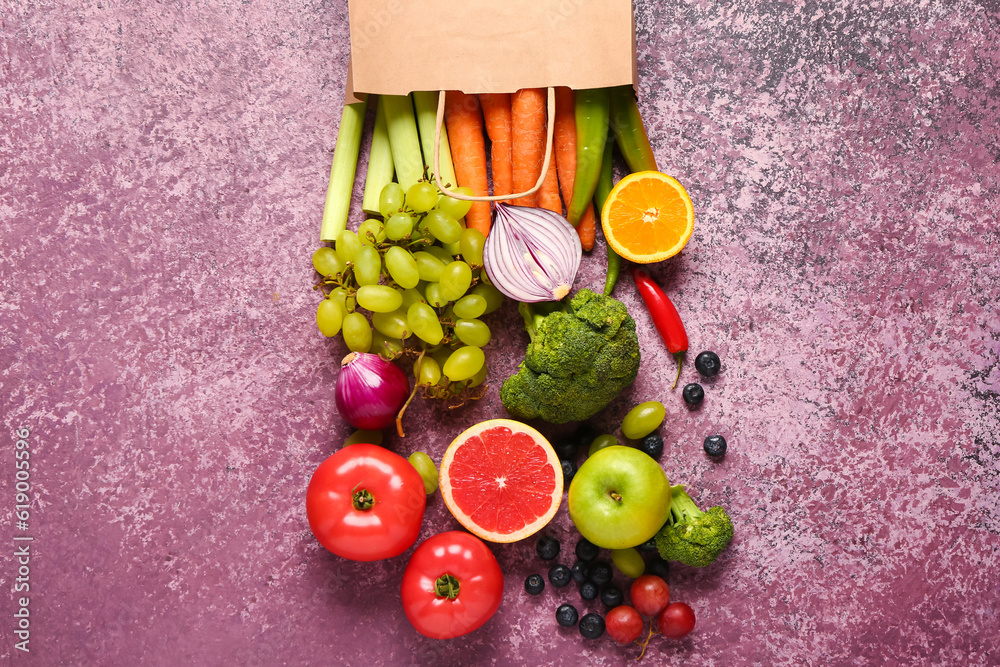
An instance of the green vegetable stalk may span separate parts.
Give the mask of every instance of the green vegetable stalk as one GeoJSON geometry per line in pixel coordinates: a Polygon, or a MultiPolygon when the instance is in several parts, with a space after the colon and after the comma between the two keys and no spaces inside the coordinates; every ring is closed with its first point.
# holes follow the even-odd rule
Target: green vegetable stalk
{"type": "Polygon", "coordinates": [[[608,88],[578,90],[575,95],[575,118],[577,138],[577,161],[573,192],[567,211],[567,220],[575,226],[579,222],[594,194],[601,167],[604,150],[607,141],[610,112],[610,101],[608,88]]]}
{"type": "Polygon", "coordinates": [[[620,301],[582,288],[569,300],[519,306],[530,340],[518,372],[505,381],[500,390],[500,397],[506,409],[513,417],[524,420],[538,418],[554,423],[585,420],[603,409],[634,381],[639,368],[640,352],[634,321],[620,301]]]}
{"type": "Polygon", "coordinates": [[[392,181],[395,171],[389,142],[384,103],[380,98],[377,103],[375,121],[370,148],[367,174],[364,189],[362,204],[362,210],[368,215],[379,215],[379,198],[383,188],[392,181]]]}
{"type": "Polygon", "coordinates": [[[658,170],[656,162],[635,98],[632,86],[626,85],[612,88],[610,94],[610,124],[621,152],[631,172],[658,170]]]}
{"type": "Polygon", "coordinates": [[[711,564],[730,543],[734,534],[732,521],[725,510],[718,506],[712,507],[706,512],[701,511],[681,485],[673,485],[671,489],[670,517],[655,538],[658,551],[665,560],[678,561],[693,567],[702,567],[711,564]]]}
{"type": "Polygon", "coordinates": [[[366,101],[344,105],[335,146],[330,179],[322,217],[320,237],[320,241],[334,241],[346,227],[353,189],[366,109],[366,101]]]}
{"type": "MultiPolygon", "coordinates": [[[[605,202],[613,187],[613,146],[609,143],[605,148],[600,173],[595,190],[594,199],[598,217],[603,216],[603,209],[605,202]]],[[[621,258],[610,245],[606,243],[607,257],[607,264],[606,279],[603,293],[607,296],[611,295],[618,278],[621,265],[621,258]]]]}

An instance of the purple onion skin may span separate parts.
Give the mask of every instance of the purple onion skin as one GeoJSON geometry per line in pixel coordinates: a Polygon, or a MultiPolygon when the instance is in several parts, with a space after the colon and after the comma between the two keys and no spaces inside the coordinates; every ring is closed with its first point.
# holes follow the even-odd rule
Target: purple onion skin
{"type": "Polygon", "coordinates": [[[352,352],[344,358],[335,391],[336,406],[341,417],[356,429],[371,430],[382,430],[394,424],[396,416],[410,393],[408,378],[399,367],[376,354],[352,352]]]}

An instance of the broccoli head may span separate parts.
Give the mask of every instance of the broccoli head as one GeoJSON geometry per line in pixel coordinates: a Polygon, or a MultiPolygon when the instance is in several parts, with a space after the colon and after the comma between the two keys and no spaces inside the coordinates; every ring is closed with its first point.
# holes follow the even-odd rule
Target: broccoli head
{"type": "Polygon", "coordinates": [[[682,485],[673,485],[671,489],[670,517],[655,537],[655,542],[661,556],[667,561],[678,561],[690,566],[701,567],[711,564],[730,543],[734,534],[734,528],[730,518],[725,510],[718,506],[712,507],[706,512],[701,511],[687,493],[682,485]]]}
{"type": "Polygon", "coordinates": [[[519,304],[531,340],[518,372],[503,383],[499,394],[504,405],[513,418],[524,419],[540,418],[553,423],[585,420],[603,409],[635,380],[639,368],[640,354],[635,322],[620,301],[582,288],[568,301],[546,304],[519,304]]]}

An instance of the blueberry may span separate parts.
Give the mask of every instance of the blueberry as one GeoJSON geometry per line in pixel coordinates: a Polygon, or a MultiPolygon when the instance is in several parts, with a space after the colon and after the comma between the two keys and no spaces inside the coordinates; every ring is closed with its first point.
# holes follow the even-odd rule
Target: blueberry
{"type": "Polygon", "coordinates": [[[548,577],[550,582],[554,587],[561,588],[569,584],[572,579],[571,569],[562,564],[556,564],[549,570],[548,577]]]}
{"type": "Polygon", "coordinates": [[[600,587],[607,584],[611,581],[613,572],[611,567],[608,563],[602,562],[597,562],[591,565],[589,581],[600,587]]]}
{"type": "Polygon", "coordinates": [[[598,596],[598,588],[593,582],[586,581],[581,584],[579,588],[580,594],[583,599],[588,601],[596,599],[598,596]]]}
{"type": "Polygon", "coordinates": [[[655,535],[654,537],[641,544],[636,547],[637,550],[645,552],[658,552],[658,550],[655,541],[655,535]]]}
{"type": "Polygon", "coordinates": [[[597,434],[591,426],[584,424],[578,428],[573,437],[579,446],[587,447],[593,441],[597,434]]]}
{"type": "Polygon", "coordinates": [[[561,460],[560,462],[564,479],[564,487],[568,488],[568,486],[577,472],[577,466],[573,461],[567,460],[561,460]]]}
{"type": "Polygon", "coordinates": [[[655,460],[659,460],[663,452],[663,438],[657,433],[652,433],[641,440],[638,446],[639,450],[645,453],[655,460]]]}
{"type": "Polygon", "coordinates": [[[585,638],[592,639],[596,639],[602,636],[605,631],[605,621],[599,614],[593,613],[588,613],[579,621],[579,631],[585,638]]]}
{"type": "Polygon", "coordinates": [[[581,537],[577,543],[575,549],[576,556],[583,561],[589,562],[595,560],[597,557],[599,552],[599,548],[588,540],[581,537]]]}
{"type": "Polygon", "coordinates": [[[578,443],[574,438],[570,437],[557,442],[553,447],[559,459],[566,460],[572,460],[576,455],[578,451],[578,443]]]}
{"type": "Polygon", "coordinates": [[[702,376],[707,377],[715,376],[720,372],[721,366],[721,362],[719,357],[716,353],[709,351],[704,351],[697,355],[695,362],[695,366],[697,370],[702,376]]]}
{"type": "Polygon", "coordinates": [[[704,442],[704,449],[707,454],[712,457],[721,457],[725,455],[727,448],[727,444],[725,438],[720,435],[713,435],[706,438],[704,442]]]}
{"type": "Polygon", "coordinates": [[[691,383],[684,386],[682,393],[683,399],[688,406],[694,407],[702,403],[704,396],[704,389],[699,383],[691,383]]]}
{"type": "Polygon", "coordinates": [[[571,566],[571,574],[574,581],[579,584],[584,582],[589,578],[590,570],[588,564],[582,561],[578,560],[571,566]]]}
{"type": "Polygon", "coordinates": [[[645,574],[651,574],[659,577],[665,581],[670,581],[668,580],[670,570],[669,563],[663,559],[658,557],[648,561],[646,565],[645,574]]]}
{"type": "Polygon", "coordinates": [[[545,584],[543,577],[537,574],[531,574],[525,581],[525,588],[526,592],[532,595],[539,595],[544,589],[545,584]]]}
{"type": "Polygon", "coordinates": [[[624,600],[624,596],[622,591],[613,585],[608,585],[601,593],[601,600],[603,604],[610,608],[613,608],[623,604],[624,600]]]}
{"type": "Polygon", "coordinates": [[[560,543],[554,538],[548,535],[542,535],[536,543],[536,551],[538,556],[543,560],[552,560],[557,557],[560,551],[560,543]]]}
{"type": "Polygon", "coordinates": [[[570,604],[563,604],[556,609],[556,619],[560,626],[567,627],[571,627],[577,624],[578,618],[578,613],[575,607],[570,604]]]}

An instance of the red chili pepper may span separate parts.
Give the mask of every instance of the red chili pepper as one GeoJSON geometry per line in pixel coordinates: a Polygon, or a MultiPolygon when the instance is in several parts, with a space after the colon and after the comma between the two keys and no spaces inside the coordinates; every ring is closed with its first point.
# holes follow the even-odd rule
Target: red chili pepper
{"type": "Polygon", "coordinates": [[[644,302],[655,326],[669,351],[674,355],[678,365],[677,375],[671,388],[675,387],[678,381],[684,357],[689,345],[688,338],[679,314],[670,300],[662,290],[650,277],[645,271],[637,268],[632,268],[632,274],[636,287],[644,302]]]}

